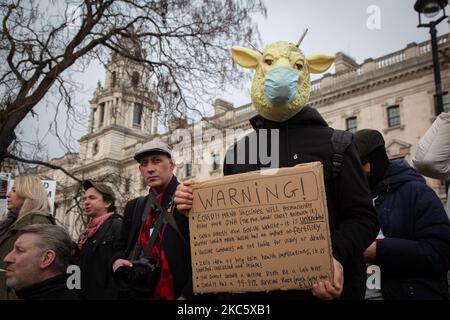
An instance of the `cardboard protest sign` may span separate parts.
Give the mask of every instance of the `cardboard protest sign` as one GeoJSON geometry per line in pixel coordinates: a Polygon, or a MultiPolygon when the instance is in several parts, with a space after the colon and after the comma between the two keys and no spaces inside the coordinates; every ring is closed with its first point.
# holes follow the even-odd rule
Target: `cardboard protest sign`
{"type": "Polygon", "coordinates": [[[194,201],[189,217],[194,293],[220,292],[238,292],[298,289],[309,289],[317,282],[332,279],[333,269],[330,236],[322,165],[319,161],[290,168],[283,168],[273,175],[262,175],[259,171],[213,179],[193,186],[194,201]]]}

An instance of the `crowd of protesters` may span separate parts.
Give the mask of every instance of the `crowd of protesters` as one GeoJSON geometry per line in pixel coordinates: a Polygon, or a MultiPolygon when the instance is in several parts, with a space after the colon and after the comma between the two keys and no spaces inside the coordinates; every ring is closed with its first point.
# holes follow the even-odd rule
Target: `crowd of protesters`
{"type": "MultiPolygon", "coordinates": [[[[334,267],[334,278],[317,284],[310,290],[296,290],[235,294],[217,294],[218,299],[262,298],[287,299],[384,299],[388,300],[431,299],[449,299],[448,275],[450,256],[450,223],[443,204],[421,175],[442,179],[450,178],[450,114],[441,114],[422,138],[413,157],[413,168],[404,160],[389,160],[383,136],[379,131],[368,129],[358,131],[349,141],[348,146],[339,152],[341,156],[340,171],[335,173],[332,158],[337,154],[330,142],[335,133],[314,109],[306,107],[290,120],[290,131],[285,131],[275,123],[258,116],[251,120],[257,135],[259,129],[276,128],[287,137],[280,138],[280,167],[293,166],[301,162],[320,161],[324,164],[325,179],[334,267]],[[381,289],[373,291],[366,290],[366,264],[377,264],[381,270],[381,289]],[[305,149],[309,156],[296,162],[286,150],[293,154],[305,149]],[[311,136],[310,140],[288,138],[297,136],[311,136]],[[301,125],[307,120],[308,126],[301,125]]],[[[175,161],[169,145],[153,139],[143,145],[134,155],[141,175],[149,188],[149,193],[128,202],[122,215],[115,207],[116,197],[111,187],[94,179],[83,181],[84,198],[83,209],[89,222],[77,241],[73,242],[65,229],[56,225],[50,212],[46,193],[39,178],[33,175],[23,175],[15,178],[14,185],[7,195],[7,213],[0,223],[0,299],[26,299],[45,300],[60,299],[107,300],[124,299],[155,300],[198,299],[193,290],[188,223],[188,214],[193,202],[192,179],[179,183],[174,173],[175,161]],[[81,288],[70,290],[67,286],[67,267],[74,262],[79,266],[81,277],[81,288]]],[[[225,161],[224,174],[233,174],[262,169],[259,164],[235,164],[231,161],[225,161]]]]}

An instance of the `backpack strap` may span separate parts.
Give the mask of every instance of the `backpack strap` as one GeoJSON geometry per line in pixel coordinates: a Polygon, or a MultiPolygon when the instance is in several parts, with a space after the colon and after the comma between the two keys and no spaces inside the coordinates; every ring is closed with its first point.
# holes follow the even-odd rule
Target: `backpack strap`
{"type": "Polygon", "coordinates": [[[331,139],[333,150],[332,162],[333,178],[335,178],[339,176],[342,166],[344,157],[343,155],[348,146],[352,143],[353,135],[351,132],[337,129],[334,129],[331,139]]]}

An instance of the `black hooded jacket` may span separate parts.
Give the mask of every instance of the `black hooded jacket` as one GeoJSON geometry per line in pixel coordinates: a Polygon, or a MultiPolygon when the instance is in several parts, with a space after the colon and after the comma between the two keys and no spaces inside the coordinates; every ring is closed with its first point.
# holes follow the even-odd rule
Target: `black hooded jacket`
{"type": "Polygon", "coordinates": [[[372,190],[382,232],[385,238],[377,244],[375,263],[382,269],[381,288],[384,299],[417,300],[448,300],[449,294],[448,290],[447,275],[450,265],[450,222],[440,200],[432,189],[427,186],[424,178],[412,168],[403,160],[394,160],[389,162],[389,166],[382,179],[372,190]]]}
{"type": "MultiPolygon", "coordinates": [[[[354,143],[349,146],[344,154],[341,172],[338,177],[333,178],[332,163],[333,150],[331,140],[333,131],[315,109],[307,106],[292,118],[281,123],[268,120],[258,115],[249,120],[256,131],[250,133],[237,144],[246,141],[259,141],[263,133],[260,129],[268,129],[270,137],[270,129],[279,129],[278,149],[279,159],[278,164],[274,163],[273,167],[291,167],[298,164],[319,161],[323,164],[333,255],[344,267],[344,290],[341,298],[354,299],[364,299],[366,284],[366,272],[363,254],[364,250],[372,243],[378,234],[379,228],[376,214],[366,179],[362,171],[361,163],[354,143]]],[[[252,144],[250,148],[248,142],[245,148],[245,164],[239,164],[237,155],[238,149],[235,143],[234,148],[234,162],[229,149],[225,158],[224,169],[224,175],[237,174],[257,170],[265,166],[264,161],[252,162],[256,156],[249,153],[251,149],[253,153],[259,149],[252,144]]],[[[311,297],[310,291],[304,292],[282,292],[278,291],[270,293],[273,298],[281,297],[292,298],[301,297],[306,298],[311,297]]],[[[268,143],[270,151],[271,139],[267,138],[268,143]]]]}

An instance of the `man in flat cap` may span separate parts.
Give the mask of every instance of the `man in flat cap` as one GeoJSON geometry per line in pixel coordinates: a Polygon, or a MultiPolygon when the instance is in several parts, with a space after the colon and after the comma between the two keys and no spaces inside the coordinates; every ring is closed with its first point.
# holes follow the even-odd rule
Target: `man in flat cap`
{"type": "Polygon", "coordinates": [[[98,183],[91,180],[83,180],[84,198],[84,213],[90,219],[86,229],[81,235],[78,242],[78,246],[80,250],[79,259],[79,264],[81,272],[81,298],[88,300],[98,300],[102,299],[109,300],[117,299],[119,291],[113,280],[110,266],[110,262],[114,252],[114,246],[119,237],[122,223],[122,217],[116,213],[115,200],[115,196],[113,190],[107,185],[103,183],[98,183]]]}
{"type": "Polygon", "coordinates": [[[135,154],[134,158],[139,164],[140,173],[150,189],[149,194],[132,200],[127,203],[124,212],[124,221],[121,232],[121,236],[113,259],[112,267],[117,281],[123,288],[121,298],[130,299],[145,299],[168,300],[190,298],[193,294],[191,265],[188,241],[185,239],[189,239],[188,221],[185,216],[171,210],[171,206],[174,193],[179,182],[173,173],[175,166],[170,147],[161,141],[154,140],[144,144],[135,154]],[[134,283],[139,265],[134,261],[143,259],[152,262],[155,267],[156,280],[149,282],[134,283]],[[129,287],[125,287],[129,278],[129,287]]]}
{"type": "MultiPolygon", "coordinates": [[[[364,254],[368,262],[378,265],[381,270],[381,292],[376,293],[376,299],[427,300],[448,299],[448,291],[446,274],[449,268],[450,254],[450,223],[441,202],[432,189],[427,186],[423,177],[404,160],[389,160],[386,152],[384,140],[380,132],[370,129],[364,129],[355,133],[355,139],[365,174],[368,178],[381,230],[378,240],[372,243],[364,254]]],[[[367,291],[373,299],[375,292],[367,291]]]]}

